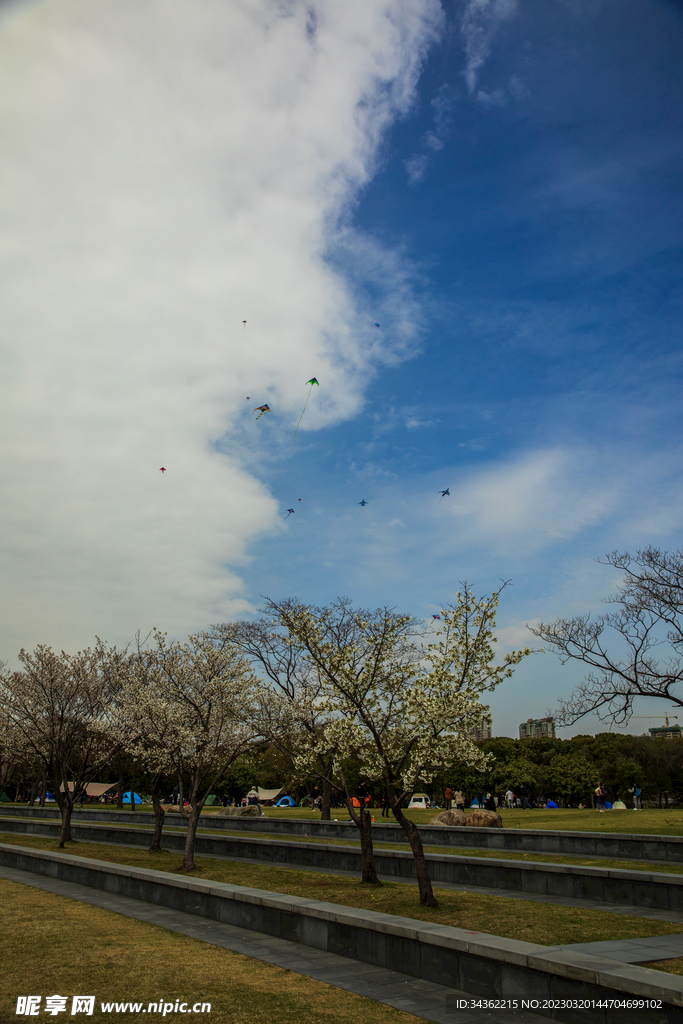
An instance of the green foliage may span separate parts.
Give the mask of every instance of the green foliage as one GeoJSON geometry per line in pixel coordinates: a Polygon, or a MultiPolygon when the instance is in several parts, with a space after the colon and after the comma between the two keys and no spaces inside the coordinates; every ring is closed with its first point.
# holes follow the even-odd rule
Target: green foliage
{"type": "Polygon", "coordinates": [[[612,732],[592,736],[584,735],[566,739],[539,738],[519,740],[507,737],[497,737],[478,743],[482,751],[495,759],[482,772],[473,767],[453,765],[438,782],[442,787],[446,780],[465,792],[468,800],[479,791],[499,792],[511,788],[519,796],[527,787],[535,798],[560,798],[567,804],[590,804],[597,784],[601,782],[610,800],[630,801],[629,791],[636,782],[647,799],[665,803],[674,795],[683,800],[683,739],[667,740],[612,732]]]}

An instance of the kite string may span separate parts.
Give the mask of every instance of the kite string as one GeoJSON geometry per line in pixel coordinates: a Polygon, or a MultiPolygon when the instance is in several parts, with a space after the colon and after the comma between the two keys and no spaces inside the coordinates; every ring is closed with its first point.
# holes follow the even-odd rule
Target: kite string
{"type": "Polygon", "coordinates": [[[309,394],[306,399],[302,412],[297,423],[295,431],[292,437],[295,437],[298,430],[299,425],[304,414],[307,406],[308,401],[312,392],[313,385],[312,383],[309,390],[309,394]]]}

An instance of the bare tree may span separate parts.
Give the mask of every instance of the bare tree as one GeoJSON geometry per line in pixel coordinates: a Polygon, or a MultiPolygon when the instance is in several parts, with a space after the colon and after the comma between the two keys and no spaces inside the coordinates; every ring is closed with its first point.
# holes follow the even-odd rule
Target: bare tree
{"type": "Polygon", "coordinates": [[[109,764],[117,745],[111,731],[109,714],[120,680],[119,668],[124,655],[98,641],[97,647],[70,656],[63,652],[57,656],[49,647],[40,646],[32,653],[21,650],[19,658],[24,670],[3,675],[0,681],[0,696],[13,729],[15,750],[41,766],[45,778],[50,782],[62,816],[59,847],[71,840],[70,824],[73,808],[89,782],[109,764]]]}
{"type": "Polygon", "coordinates": [[[595,713],[601,720],[622,724],[629,720],[633,712],[633,704],[637,697],[656,697],[683,707],[683,693],[676,692],[683,677],[683,551],[669,553],[649,546],[635,554],[611,552],[602,564],[611,565],[625,574],[617,592],[605,602],[615,605],[616,609],[594,617],[587,614],[528,627],[558,654],[563,664],[571,660],[584,663],[590,670],[583,681],[566,701],[561,701],[555,716],[559,725],[571,725],[586,715],[595,713]]]}

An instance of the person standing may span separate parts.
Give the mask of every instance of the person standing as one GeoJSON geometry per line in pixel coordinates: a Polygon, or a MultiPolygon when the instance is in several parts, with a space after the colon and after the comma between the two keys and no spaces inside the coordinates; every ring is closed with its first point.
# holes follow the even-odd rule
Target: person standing
{"type": "Polygon", "coordinates": [[[597,810],[601,813],[605,813],[605,792],[600,782],[595,791],[596,796],[597,810]]]}
{"type": "Polygon", "coordinates": [[[460,810],[464,811],[465,803],[465,797],[462,791],[456,791],[454,796],[456,808],[460,810]]]}
{"type": "Polygon", "coordinates": [[[388,791],[386,788],[383,793],[382,800],[382,816],[390,817],[390,805],[388,791]]]}
{"type": "Polygon", "coordinates": [[[361,818],[362,816],[362,812],[366,806],[366,799],[368,796],[368,790],[365,781],[361,781],[356,792],[356,797],[359,804],[359,808],[361,812],[361,818]]]}
{"type": "Polygon", "coordinates": [[[451,810],[452,806],[453,797],[454,793],[449,782],[446,787],[444,792],[445,808],[447,810],[451,810]]]}
{"type": "Polygon", "coordinates": [[[505,795],[506,801],[508,808],[514,808],[514,792],[509,788],[505,795]]]}
{"type": "Polygon", "coordinates": [[[633,794],[633,810],[642,810],[641,795],[641,791],[637,784],[634,782],[632,786],[628,792],[633,794]]]}

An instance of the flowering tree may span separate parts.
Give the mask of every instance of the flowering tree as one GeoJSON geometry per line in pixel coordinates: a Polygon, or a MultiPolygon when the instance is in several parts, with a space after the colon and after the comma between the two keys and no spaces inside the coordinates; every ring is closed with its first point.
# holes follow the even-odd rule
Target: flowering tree
{"type": "Polygon", "coordinates": [[[227,640],[217,640],[203,633],[191,636],[185,644],[167,641],[165,634],[154,630],[152,646],[131,659],[126,680],[118,700],[117,727],[126,750],[151,774],[173,773],[178,778],[181,810],[188,823],[182,870],[194,871],[194,846],[199,817],[207,797],[233,761],[262,738],[253,728],[253,707],[259,681],[251,671],[247,662],[227,640]],[[184,808],[185,799],[189,800],[189,809],[184,808]]]}
{"type": "MultiPolygon", "coordinates": [[[[265,676],[267,687],[260,691],[259,716],[269,737],[276,746],[290,757],[300,752],[300,747],[320,735],[325,720],[318,705],[318,698],[321,686],[317,673],[306,658],[303,649],[292,640],[277,620],[262,618],[255,621],[242,621],[212,627],[212,636],[226,638],[248,658],[254,668],[265,676]]],[[[314,774],[321,780],[322,797],[321,820],[330,820],[331,796],[332,754],[318,750],[314,774]]]]}
{"type": "MultiPolygon", "coordinates": [[[[259,689],[256,716],[257,727],[276,747],[300,766],[302,778],[313,776],[320,781],[322,790],[321,820],[329,820],[332,785],[342,789],[351,818],[361,832],[361,878],[364,883],[379,884],[375,866],[369,817],[362,808],[357,812],[339,759],[326,731],[333,718],[324,698],[324,684],[319,673],[308,657],[306,651],[283,626],[280,612],[272,618],[264,618],[251,623],[245,621],[213,627],[213,635],[225,637],[245,654],[256,668],[264,673],[267,682],[259,689]]],[[[292,600],[281,603],[280,610],[297,606],[292,600]]]]}
{"type": "Polygon", "coordinates": [[[124,655],[98,641],[97,647],[70,656],[63,652],[57,656],[49,647],[39,646],[32,654],[22,650],[18,656],[24,670],[4,674],[0,679],[0,700],[13,727],[14,753],[39,765],[51,785],[62,815],[59,848],[71,840],[70,825],[73,808],[89,782],[108,765],[119,744],[111,730],[110,712],[120,681],[120,668],[124,655]]]}
{"type": "Polygon", "coordinates": [[[466,585],[455,605],[441,610],[441,624],[434,641],[425,645],[416,643],[416,624],[411,617],[398,615],[386,608],[372,612],[353,608],[347,599],[339,599],[328,608],[313,608],[290,602],[270,605],[294,640],[302,646],[324,682],[324,706],[331,720],[320,742],[335,750],[337,769],[352,750],[358,754],[369,777],[383,779],[394,816],[404,830],[414,856],[421,903],[436,906],[419,832],[415,824],[403,814],[402,803],[419,782],[426,782],[455,761],[483,769],[489,760],[466,735],[476,720],[489,711],[479,698],[512,674],[513,668],[530,651],[526,649],[509,653],[496,666],[493,646],[496,609],[502,587],[490,596],[478,600],[466,585]]]}

